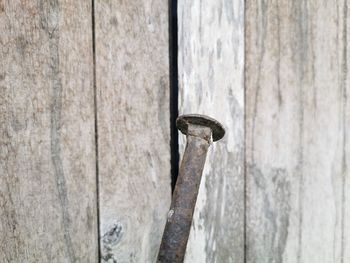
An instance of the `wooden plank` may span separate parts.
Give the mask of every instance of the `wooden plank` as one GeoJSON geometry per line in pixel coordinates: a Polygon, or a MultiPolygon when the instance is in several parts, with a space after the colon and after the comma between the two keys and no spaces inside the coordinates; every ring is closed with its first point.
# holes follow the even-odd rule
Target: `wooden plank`
{"type": "MultiPolygon", "coordinates": [[[[196,113],[209,115],[221,121],[227,129],[227,133],[223,140],[213,144],[209,151],[195,211],[194,221],[186,253],[186,262],[244,262],[244,231],[243,227],[244,215],[244,180],[243,176],[244,142],[244,91],[243,87],[244,31],[244,0],[231,1],[221,0],[216,1],[188,0],[178,0],[178,6],[179,86],[179,94],[180,114],[196,113]]],[[[179,134],[181,141],[181,153],[183,152],[185,137],[179,134]]]]}
{"type": "Polygon", "coordinates": [[[246,5],[246,80],[247,192],[247,262],[350,262],[350,183],[349,179],[350,149],[349,62],[349,1],[263,1],[247,0],[246,5]]]}
{"type": "Polygon", "coordinates": [[[168,36],[168,2],[160,0],[141,0],[139,1],[96,1],[95,6],[96,36],[96,58],[98,123],[100,211],[101,255],[103,262],[155,262],[170,203],[171,192],[170,179],[169,67],[168,36]]]}
{"type": "Polygon", "coordinates": [[[89,1],[66,1],[62,0],[50,1],[21,1],[17,0],[5,1],[1,0],[0,6],[0,169],[0,262],[97,262],[97,233],[95,157],[93,93],[93,75],[91,25],[91,5],[89,1]]]}

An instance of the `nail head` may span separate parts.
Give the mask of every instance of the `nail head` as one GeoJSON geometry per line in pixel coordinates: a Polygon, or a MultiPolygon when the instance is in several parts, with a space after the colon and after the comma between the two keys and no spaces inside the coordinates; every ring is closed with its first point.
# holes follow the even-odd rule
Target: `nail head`
{"type": "Polygon", "coordinates": [[[176,123],[177,128],[184,134],[187,135],[188,127],[189,124],[200,125],[211,128],[212,132],[213,141],[217,141],[221,139],[225,134],[225,130],[223,126],[216,120],[205,115],[195,114],[188,114],[186,115],[182,115],[177,118],[176,123]]]}

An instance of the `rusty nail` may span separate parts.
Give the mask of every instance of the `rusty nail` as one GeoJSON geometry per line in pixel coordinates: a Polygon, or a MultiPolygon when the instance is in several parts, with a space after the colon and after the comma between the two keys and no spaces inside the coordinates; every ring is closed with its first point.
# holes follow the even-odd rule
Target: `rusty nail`
{"type": "Polygon", "coordinates": [[[164,263],[178,263],[183,262],[192,221],[194,210],[207,152],[211,142],[211,137],[215,141],[219,140],[224,136],[225,131],[222,125],[214,119],[203,115],[192,114],[179,116],[176,122],[177,128],[187,137],[187,141],[185,150],[181,164],[178,177],[173,195],[170,209],[168,215],[158,256],[157,262],[164,263]]]}

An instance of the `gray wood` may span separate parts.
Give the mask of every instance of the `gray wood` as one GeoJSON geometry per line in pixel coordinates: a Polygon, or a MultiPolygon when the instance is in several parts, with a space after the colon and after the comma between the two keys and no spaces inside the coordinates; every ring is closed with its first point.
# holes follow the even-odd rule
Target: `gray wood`
{"type": "Polygon", "coordinates": [[[350,182],[349,177],[350,151],[349,62],[349,1],[259,1],[247,0],[246,5],[246,123],[247,193],[247,262],[350,262],[350,182]]]}
{"type": "Polygon", "coordinates": [[[94,123],[92,72],[91,6],[90,1],[79,0],[75,1],[23,1],[0,1],[0,234],[0,262],[97,262],[97,230],[95,160],[94,123]]]}
{"type": "Polygon", "coordinates": [[[95,1],[96,39],[96,61],[98,124],[99,182],[101,249],[102,262],[155,262],[170,203],[171,192],[170,181],[170,144],[169,99],[168,1],[156,0],[142,0],[138,1],[95,1]]]}
{"type": "MultiPolygon", "coordinates": [[[[243,163],[244,155],[244,91],[243,87],[244,31],[244,0],[233,1],[221,0],[216,1],[188,0],[179,0],[178,4],[179,50],[179,101],[181,114],[194,113],[205,114],[217,119],[225,126],[227,133],[224,138],[210,147],[200,189],[192,228],[186,254],[185,262],[244,262],[244,230],[243,226],[244,216],[244,167],[243,163]]],[[[185,137],[180,134],[182,154],[184,147],[185,137]]]]}

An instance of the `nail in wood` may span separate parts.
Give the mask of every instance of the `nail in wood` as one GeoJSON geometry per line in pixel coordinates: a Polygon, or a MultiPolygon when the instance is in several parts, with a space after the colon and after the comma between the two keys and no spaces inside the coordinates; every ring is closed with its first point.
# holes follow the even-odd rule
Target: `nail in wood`
{"type": "Polygon", "coordinates": [[[200,183],[205,162],[208,149],[211,142],[211,137],[215,141],[219,140],[224,136],[225,132],[224,128],[220,123],[213,119],[203,115],[192,114],[190,115],[182,115],[177,119],[176,124],[178,128],[187,138],[187,142],[180,168],[178,177],[173,195],[172,201],[167,220],[158,256],[157,263],[179,263],[183,262],[189,235],[200,183]]]}

